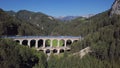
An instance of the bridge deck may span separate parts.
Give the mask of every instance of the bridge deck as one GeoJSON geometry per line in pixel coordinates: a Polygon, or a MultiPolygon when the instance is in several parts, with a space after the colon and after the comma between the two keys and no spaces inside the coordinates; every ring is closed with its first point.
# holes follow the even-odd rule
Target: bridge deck
{"type": "Polygon", "coordinates": [[[14,38],[12,39],[21,38],[81,38],[81,36],[3,36],[0,38],[14,38]]]}

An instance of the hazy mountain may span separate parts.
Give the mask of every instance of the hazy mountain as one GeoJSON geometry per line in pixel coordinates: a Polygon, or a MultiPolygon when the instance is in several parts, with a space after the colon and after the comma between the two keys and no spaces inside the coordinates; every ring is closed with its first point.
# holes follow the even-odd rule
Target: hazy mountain
{"type": "Polygon", "coordinates": [[[54,17],[57,19],[63,21],[69,21],[74,20],[74,19],[83,17],[84,18],[88,18],[94,16],[96,14],[87,14],[89,15],[77,16],[64,16],[54,17]]]}
{"type": "Polygon", "coordinates": [[[95,15],[96,14],[86,14],[88,15],[84,15],[81,17],[89,18],[95,15]]]}
{"type": "Polygon", "coordinates": [[[63,21],[70,21],[76,18],[81,17],[79,16],[61,16],[57,17],[54,17],[57,19],[63,21]]]}

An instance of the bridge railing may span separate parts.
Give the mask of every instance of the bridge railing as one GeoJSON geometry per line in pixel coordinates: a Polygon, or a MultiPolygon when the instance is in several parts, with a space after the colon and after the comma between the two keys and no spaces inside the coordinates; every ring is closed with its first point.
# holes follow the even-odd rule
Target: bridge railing
{"type": "Polygon", "coordinates": [[[37,38],[81,38],[81,36],[1,36],[0,38],[34,38],[32,37],[37,38]]]}

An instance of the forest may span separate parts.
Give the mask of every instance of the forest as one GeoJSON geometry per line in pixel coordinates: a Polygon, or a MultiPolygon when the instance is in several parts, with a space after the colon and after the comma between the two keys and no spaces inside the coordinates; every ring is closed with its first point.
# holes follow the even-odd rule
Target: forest
{"type": "Polygon", "coordinates": [[[12,40],[13,39],[0,39],[0,67],[3,68],[120,68],[120,21],[120,15],[115,14],[111,15],[110,14],[110,9],[95,15],[89,18],[84,18],[80,17],[73,20],[72,21],[64,22],[57,20],[42,13],[37,13],[29,11],[24,10],[17,12],[7,12],[2,9],[0,9],[0,36],[28,36],[32,35],[36,36],[40,35],[47,36],[47,35],[54,36],[80,36],[84,38],[83,40],[77,42],[72,44],[71,47],[71,51],[63,53],[59,55],[50,54],[52,55],[49,58],[49,60],[47,60],[47,55],[42,52],[37,51],[33,48],[30,48],[26,46],[20,45],[12,40]],[[79,51],[87,46],[91,47],[91,52],[82,58],[81,59],[79,55],[73,55],[73,53],[79,52],[79,51]]]}

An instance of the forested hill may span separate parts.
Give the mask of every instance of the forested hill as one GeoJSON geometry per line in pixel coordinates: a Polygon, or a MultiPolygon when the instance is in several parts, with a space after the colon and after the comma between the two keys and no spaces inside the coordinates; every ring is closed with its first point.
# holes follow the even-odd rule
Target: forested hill
{"type": "Polygon", "coordinates": [[[89,18],[80,18],[82,17],[73,20],[67,23],[61,23],[57,21],[51,17],[48,16],[43,14],[44,13],[37,13],[29,11],[24,10],[17,12],[5,12],[2,10],[0,10],[0,35],[63,35],[82,36],[83,38],[83,40],[81,40],[72,44],[71,49],[71,51],[67,52],[64,53],[57,56],[56,55],[52,55],[50,56],[48,61],[46,63],[46,57],[35,53],[38,53],[34,51],[33,52],[26,49],[21,48],[21,49],[18,48],[19,46],[16,47],[15,45],[19,45],[18,44],[8,40],[1,40],[0,38],[0,67],[7,68],[15,68],[16,66],[15,62],[19,63],[17,64],[18,68],[26,68],[26,67],[31,68],[120,68],[120,12],[119,8],[120,10],[119,4],[120,6],[120,0],[115,0],[115,1],[110,9],[107,10],[89,18]],[[80,52],[81,49],[88,47],[89,46],[92,52],[86,55],[81,59],[79,55],[75,55],[73,56],[74,53],[76,53],[80,52]],[[18,58],[12,61],[11,62],[11,58],[15,57],[13,55],[13,54],[18,58]],[[10,56],[10,57],[6,59],[6,56],[10,56]],[[21,58],[23,59],[21,60],[17,60],[21,58]],[[10,46],[8,45],[13,45],[15,46],[10,46]],[[25,67],[21,67],[21,66],[25,66],[25,67]],[[40,58],[37,57],[40,56],[40,58]]]}
{"type": "Polygon", "coordinates": [[[0,35],[6,35],[10,36],[17,35],[50,35],[55,26],[58,26],[59,22],[52,17],[50,16],[48,16],[44,14],[39,12],[37,13],[25,10],[22,10],[18,12],[10,11],[5,11],[1,9],[0,12],[0,31],[1,29],[0,35]]]}
{"type": "Polygon", "coordinates": [[[68,23],[67,23],[55,28],[54,31],[54,32],[58,32],[58,34],[67,35],[80,35],[85,38],[83,40],[73,44],[72,45],[71,49],[72,48],[70,53],[67,54],[75,54],[73,53],[78,52],[82,49],[88,46],[91,48],[92,52],[88,55],[86,56],[82,59],[79,58],[81,57],[75,56],[65,58],[67,57],[65,57],[59,60],[55,59],[51,57],[52,59],[50,60],[51,64],[52,62],[56,62],[56,64],[52,64],[50,65],[51,67],[54,66],[55,68],[58,67],[58,68],[64,66],[62,67],[66,66],[65,68],[74,68],[75,65],[75,68],[119,68],[120,66],[120,33],[120,12],[119,8],[120,2],[119,0],[115,0],[115,1],[111,8],[106,11],[100,13],[95,15],[95,16],[85,19],[81,18],[76,19],[68,23]],[[67,64],[71,64],[69,65],[67,66],[67,64]],[[65,26],[67,27],[64,27],[65,26]],[[61,63],[63,64],[60,64],[61,63]]]}
{"type": "Polygon", "coordinates": [[[58,21],[51,16],[49,16],[43,13],[39,12],[34,12],[26,10],[21,10],[15,13],[8,11],[7,13],[12,16],[13,16],[19,20],[25,21],[31,24],[37,26],[35,27],[39,27],[39,30],[42,32],[39,32],[43,35],[51,35],[51,33],[54,28],[60,24],[60,21],[58,21]]]}
{"type": "Polygon", "coordinates": [[[51,28],[52,30],[52,26],[59,24],[58,23],[57,19],[56,21],[52,16],[49,16],[45,14],[40,12],[36,12],[25,10],[21,10],[15,13],[14,11],[7,11],[8,14],[12,16],[17,18],[17,19],[25,21],[35,25],[42,28],[43,29],[51,28]]]}

